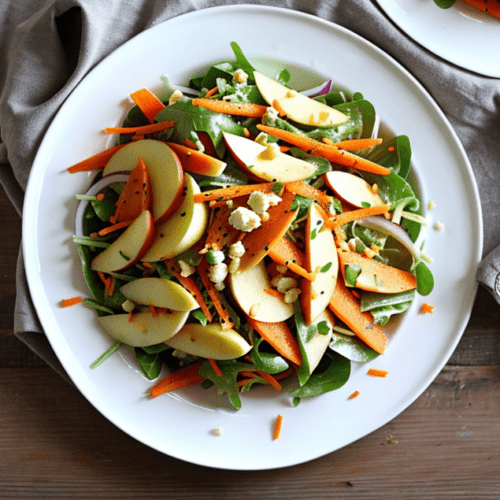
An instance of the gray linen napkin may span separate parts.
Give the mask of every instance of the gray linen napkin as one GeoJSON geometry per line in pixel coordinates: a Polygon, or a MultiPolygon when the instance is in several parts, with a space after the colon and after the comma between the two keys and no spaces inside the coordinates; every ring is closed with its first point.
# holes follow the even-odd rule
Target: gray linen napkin
{"type": "MultiPolygon", "coordinates": [[[[497,160],[500,156],[500,81],[463,70],[439,58],[416,43],[391,22],[373,0],[289,0],[238,2],[188,0],[2,0],[0,10],[0,180],[16,209],[21,213],[22,201],[32,163],[43,136],[62,103],[81,80],[100,60],[126,41],[142,31],[177,15],[191,11],[224,4],[248,3],[281,7],[313,14],[341,25],[360,35],[378,46],[407,68],[426,88],[444,111],[458,135],[470,159],[481,194],[485,230],[484,251],[488,254],[500,245],[500,234],[498,230],[500,177],[497,173],[497,160]]],[[[53,353],[40,325],[29,294],[21,253],[17,271],[17,296],[14,333],[65,377],[65,372],[53,353]]],[[[500,246],[482,265],[477,278],[493,292],[497,274],[491,270],[500,269],[500,246]]]]}

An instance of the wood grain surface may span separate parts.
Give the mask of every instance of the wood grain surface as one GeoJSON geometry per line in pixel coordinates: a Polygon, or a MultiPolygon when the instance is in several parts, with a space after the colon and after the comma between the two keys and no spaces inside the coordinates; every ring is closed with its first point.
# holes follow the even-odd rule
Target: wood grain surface
{"type": "Polygon", "coordinates": [[[447,365],[431,385],[413,404],[387,425],[345,448],[305,464],[276,470],[255,472],[237,472],[211,469],[186,463],[164,455],[141,444],[114,426],[89,404],[79,391],[60,377],[13,335],[13,316],[15,301],[15,271],[21,235],[21,220],[0,188],[0,362],[0,499],[78,498],[89,499],[194,499],[360,499],[500,499],[500,308],[486,291],[479,289],[470,321],[462,339],[447,365]]]}

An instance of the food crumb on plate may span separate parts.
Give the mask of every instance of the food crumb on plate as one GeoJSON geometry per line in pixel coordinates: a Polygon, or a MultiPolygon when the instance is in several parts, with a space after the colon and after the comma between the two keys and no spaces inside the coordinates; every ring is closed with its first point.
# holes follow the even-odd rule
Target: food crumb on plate
{"type": "Polygon", "coordinates": [[[216,428],[212,430],[212,434],[213,434],[217,436],[221,436],[223,433],[224,432],[222,428],[221,427],[217,427],[219,428],[216,428]]]}
{"type": "Polygon", "coordinates": [[[433,227],[436,231],[440,231],[444,230],[444,224],[442,222],[438,221],[434,223],[433,227]]]}

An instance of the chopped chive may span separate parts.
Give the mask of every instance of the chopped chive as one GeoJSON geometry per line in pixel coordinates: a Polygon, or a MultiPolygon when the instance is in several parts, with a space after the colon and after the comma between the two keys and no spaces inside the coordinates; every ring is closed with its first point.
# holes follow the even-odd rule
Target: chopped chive
{"type": "Polygon", "coordinates": [[[126,255],[121,251],[119,251],[119,253],[122,257],[124,259],[127,261],[130,261],[131,259],[130,257],[126,255]]]}
{"type": "Polygon", "coordinates": [[[86,201],[97,201],[97,196],[87,195],[76,194],[75,197],[77,200],[86,201]]]}
{"type": "Polygon", "coordinates": [[[116,341],[113,345],[98,358],[90,365],[90,368],[93,369],[100,365],[102,363],[108,358],[122,345],[122,341],[116,341]]]}

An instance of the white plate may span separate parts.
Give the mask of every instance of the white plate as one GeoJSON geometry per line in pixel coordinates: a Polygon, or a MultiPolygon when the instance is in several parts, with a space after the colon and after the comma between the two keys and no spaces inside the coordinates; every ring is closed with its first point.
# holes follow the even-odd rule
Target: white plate
{"type": "Polygon", "coordinates": [[[368,434],[393,419],[425,390],[447,361],[460,338],[469,317],[476,290],[474,275],[482,251],[482,230],[479,198],[471,169],[460,143],[440,110],[414,78],[380,50],[349,31],[318,18],[288,10],[250,6],[235,6],[198,11],[170,20],[136,36],[96,67],[73,92],[54,120],[43,141],[33,167],[26,196],[23,233],[25,261],[30,288],[42,325],[55,351],[76,386],[98,410],[121,429],[151,447],[175,457],[198,464],[227,469],[269,469],[301,463],[332,452],[368,434]],[[439,220],[446,225],[442,233],[428,229],[426,251],[436,259],[432,266],[437,286],[426,300],[436,306],[434,314],[418,314],[424,298],[418,297],[384,355],[369,363],[371,367],[389,370],[389,377],[380,380],[366,375],[367,366],[353,366],[351,378],[342,389],[292,406],[289,394],[264,387],[243,398],[243,409],[237,413],[219,406],[213,392],[196,388],[148,401],[145,393],[150,386],[125,355],[115,355],[93,371],[88,366],[112,344],[99,329],[93,311],[84,307],[58,308],[60,299],[87,293],[76,250],[72,243],[76,202],[73,194],[85,192],[89,182],[88,174],[68,174],[66,167],[105,148],[108,140],[101,131],[104,127],[118,124],[126,107],[130,106],[129,94],[144,86],[154,89],[165,72],[178,84],[186,83],[189,75],[218,60],[232,57],[230,42],[236,40],[247,55],[293,61],[287,66],[299,75],[298,67],[333,79],[370,99],[391,130],[411,137],[416,175],[424,200],[434,200],[438,207],[428,214],[430,223],[439,220]],[[279,413],[284,417],[280,440],[272,441],[273,422],[279,413]],[[217,438],[210,430],[222,427],[224,434],[217,438]],[[347,400],[355,389],[362,393],[356,400],[347,400]]]}
{"type": "Polygon", "coordinates": [[[418,43],[442,58],[461,67],[480,74],[493,77],[500,78],[500,20],[488,15],[469,5],[462,0],[457,0],[455,4],[448,9],[442,9],[435,4],[433,0],[376,0],[392,21],[418,43]]]}

